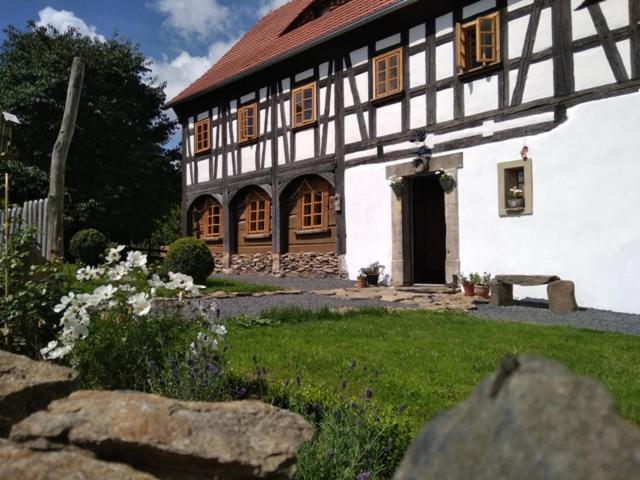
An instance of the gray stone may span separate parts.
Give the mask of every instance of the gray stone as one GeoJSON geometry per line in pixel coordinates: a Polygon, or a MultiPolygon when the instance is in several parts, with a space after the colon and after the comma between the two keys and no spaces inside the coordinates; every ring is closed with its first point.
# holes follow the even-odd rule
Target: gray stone
{"type": "Polygon", "coordinates": [[[437,416],[428,423],[413,442],[395,475],[393,480],[426,479],[448,480],[545,479],[551,480],[620,479],[630,480],[640,478],[640,429],[619,416],[610,395],[601,385],[590,379],[573,375],[557,362],[525,355],[514,362],[503,362],[498,372],[481,382],[469,398],[453,409],[437,416]]]}
{"type": "Polygon", "coordinates": [[[65,399],[52,402],[46,411],[36,413],[14,426],[11,433],[11,441],[29,444],[48,442],[73,446],[91,451],[99,458],[125,463],[137,469],[163,478],[278,479],[291,478],[295,472],[295,456],[302,443],[311,439],[313,428],[300,416],[257,401],[229,402],[224,403],[182,402],[153,395],[135,392],[79,391],[65,399]]]}
{"type": "Polygon", "coordinates": [[[514,304],[513,297],[513,284],[505,283],[501,282],[494,278],[491,281],[491,289],[490,304],[494,306],[510,306],[514,304]]]}
{"type": "Polygon", "coordinates": [[[126,465],[115,463],[109,463],[95,459],[89,455],[74,451],[62,450],[44,451],[32,450],[21,445],[0,439],[0,480],[8,480],[27,479],[31,480],[60,479],[103,480],[107,479],[120,480],[152,480],[156,477],[135,470],[126,465]]]}
{"type": "Polygon", "coordinates": [[[525,286],[535,286],[547,284],[554,281],[559,280],[559,277],[552,275],[496,275],[495,279],[503,283],[513,284],[525,286]]]}
{"type": "Polygon", "coordinates": [[[0,437],[7,437],[12,425],[23,419],[32,413],[44,408],[53,400],[64,397],[76,389],[78,385],[77,373],[71,369],[63,367],[47,362],[40,362],[34,361],[24,356],[16,355],[0,350],[0,437]]]}
{"type": "Polygon", "coordinates": [[[576,311],[579,309],[575,297],[575,286],[572,281],[562,280],[558,280],[548,284],[547,289],[550,310],[558,314],[564,314],[576,311]]]}

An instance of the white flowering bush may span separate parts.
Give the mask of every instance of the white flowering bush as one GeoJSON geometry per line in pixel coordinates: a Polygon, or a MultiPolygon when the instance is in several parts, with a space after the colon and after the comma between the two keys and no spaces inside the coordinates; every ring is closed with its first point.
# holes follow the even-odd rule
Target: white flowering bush
{"type": "Polygon", "coordinates": [[[198,297],[203,286],[194,284],[193,279],[180,273],[169,272],[169,281],[165,282],[154,274],[149,279],[149,271],[147,267],[147,256],[138,251],[128,252],[126,258],[122,258],[123,245],[109,250],[106,255],[105,264],[96,267],[88,266],[79,269],[76,274],[77,281],[90,282],[97,285],[91,293],[70,292],[61,298],[59,302],[54,308],[55,313],[62,314],[59,325],[60,331],[57,339],[50,342],[40,352],[44,359],[55,359],[64,357],[72,350],[78,341],[88,337],[92,320],[108,314],[120,322],[130,321],[148,316],[152,308],[152,301],[160,289],[176,292],[180,299],[187,297],[198,297]]]}

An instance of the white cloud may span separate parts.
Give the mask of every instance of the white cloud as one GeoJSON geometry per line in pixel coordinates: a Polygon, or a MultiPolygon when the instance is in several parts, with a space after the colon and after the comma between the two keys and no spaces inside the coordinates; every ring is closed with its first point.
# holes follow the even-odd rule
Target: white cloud
{"type": "Polygon", "coordinates": [[[261,0],[261,5],[259,11],[260,16],[264,16],[271,11],[274,10],[287,3],[290,0],[261,0]]]}
{"type": "Polygon", "coordinates": [[[37,26],[43,26],[50,25],[60,32],[64,33],[70,28],[74,28],[82,35],[103,42],[106,40],[104,36],[97,33],[97,27],[93,25],[87,25],[85,21],[75,15],[72,11],[58,10],[48,6],[38,12],[39,19],[36,23],[37,26]]]}
{"type": "Polygon", "coordinates": [[[153,0],[151,7],[157,11],[168,16],[164,23],[185,39],[195,38],[206,42],[214,35],[227,32],[231,25],[232,10],[214,0],[153,0]]]}
{"type": "Polygon", "coordinates": [[[207,56],[193,56],[186,51],[183,51],[177,56],[171,60],[166,56],[159,60],[150,59],[152,63],[151,67],[153,74],[157,77],[158,83],[165,82],[167,83],[165,90],[167,97],[167,102],[173,98],[185,88],[202,75],[237,41],[235,39],[230,41],[218,41],[210,45],[207,56]]]}

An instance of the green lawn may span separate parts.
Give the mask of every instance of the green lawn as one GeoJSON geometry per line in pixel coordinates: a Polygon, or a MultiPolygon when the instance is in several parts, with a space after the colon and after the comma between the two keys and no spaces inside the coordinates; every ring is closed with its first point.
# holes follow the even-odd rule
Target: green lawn
{"type": "Polygon", "coordinates": [[[347,380],[349,393],[356,396],[369,386],[378,404],[394,410],[401,404],[407,405],[407,419],[415,430],[437,412],[451,407],[465,398],[479,381],[493,371],[503,355],[508,352],[537,354],[559,360],[575,373],[596,378],[612,392],[622,414],[640,424],[640,337],[629,336],[563,327],[552,327],[488,321],[461,314],[412,311],[397,313],[377,311],[360,311],[341,316],[326,312],[319,314],[278,314],[281,319],[294,322],[261,327],[244,328],[233,321],[229,324],[230,366],[235,373],[250,374],[255,371],[254,354],[259,366],[266,368],[268,381],[279,382],[300,376],[302,388],[319,401],[328,401],[341,391],[341,381],[347,380]],[[356,367],[350,370],[354,359],[356,367]]]}
{"type": "Polygon", "coordinates": [[[231,280],[216,278],[208,278],[203,293],[210,293],[218,291],[241,293],[251,293],[275,291],[284,290],[284,288],[265,284],[254,284],[231,280]]]}

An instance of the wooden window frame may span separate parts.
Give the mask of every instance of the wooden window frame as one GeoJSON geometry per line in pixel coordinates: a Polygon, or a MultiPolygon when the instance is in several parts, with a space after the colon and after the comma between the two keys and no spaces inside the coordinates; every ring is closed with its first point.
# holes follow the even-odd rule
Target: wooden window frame
{"type": "Polygon", "coordinates": [[[310,188],[302,191],[299,196],[298,201],[298,227],[299,233],[304,233],[310,231],[324,231],[328,230],[329,209],[329,192],[325,190],[311,189],[310,188]],[[314,206],[319,203],[321,206],[321,210],[319,214],[314,212],[314,206]],[[306,205],[311,205],[310,212],[307,216],[304,211],[306,205]],[[320,223],[315,223],[315,217],[319,215],[321,219],[320,223]],[[311,220],[309,224],[305,226],[305,219],[307,217],[311,220]],[[313,197],[318,194],[320,194],[320,200],[318,201],[313,197]],[[305,201],[305,197],[310,195],[310,202],[305,201]]]}
{"type": "Polygon", "coordinates": [[[253,141],[258,138],[259,120],[258,105],[256,102],[251,104],[240,107],[238,111],[238,143],[245,143],[253,141]],[[254,122],[253,129],[253,134],[251,135],[247,134],[248,126],[246,125],[247,115],[250,111],[252,113],[254,122]]]}
{"type": "Polygon", "coordinates": [[[397,48],[373,58],[373,80],[372,84],[373,88],[373,99],[378,100],[385,99],[399,94],[404,91],[404,80],[403,47],[399,47],[397,48]],[[390,58],[397,56],[396,66],[397,68],[397,74],[396,79],[397,85],[395,89],[389,89],[389,85],[394,79],[387,76],[385,78],[381,83],[378,79],[379,75],[383,70],[385,73],[385,76],[390,67],[386,67],[384,70],[380,69],[380,63],[386,60],[388,64],[390,58]],[[378,86],[384,83],[385,87],[385,93],[379,93],[378,86]]]}
{"type": "Polygon", "coordinates": [[[246,219],[245,217],[247,236],[264,235],[271,233],[271,225],[270,214],[271,202],[268,200],[257,196],[253,196],[248,199],[248,204],[246,212],[246,219]],[[264,226],[261,230],[258,225],[261,221],[259,218],[259,212],[264,212],[264,226]],[[264,206],[260,208],[260,202],[264,202],[264,206]],[[252,214],[255,213],[255,219],[252,219],[252,214]]]}
{"type": "Polygon", "coordinates": [[[220,239],[223,235],[223,212],[222,207],[218,202],[211,200],[207,200],[204,207],[203,222],[204,227],[202,236],[206,239],[220,239]],[[217,208],[218,213],[214,213],[217,208]],[[215,232],[217,226],[217,234],[215,232]]]}
{"type": "Polygon", "coordinates": [[[533,214],[533,190],[532,167],[533,159],[529,158],[525,160],[517,160],[498,164],[498,212],[500,217],[508,217],[533,214]],[[522,171],[524,176],[524,180],[522,185],[523,189],[524,207],[510,208],[507,203],[509,196],[510,187],[515,186],[513,179],[513,175],[518,171],[522,171]]]}
{"type": "Polygon", "coordinates": [[[291,122],[292,128],[297,129],[315,125],[317,121],[317,83],[315,81],[299,87],[292,90],[291,97],[291,122]],[[312,118],[309,120],[304,120],[304,115],[306,111],[303,104],[302,116],[302,120],[299,122],[296,121],[296,116],[297,95],[301,93],[301,101],[304,102],[304,92],[307,90],[311,90],[312,94],[311,103],[312,101],[312,118]]]}
{"type": "Polygon", "coordinates": [[[195,136],[194,146],[195,154],[198,154],[210,151],[211,147],[211,122],[209,118],[206,118],[195,123],[194,128],[194,138],[195,136]]]}
{"type": "Polygon", "coordinates": [[[473,20],[465,23],[456,23],[455,39],[456,57],[456,67],[458,75],[464,75],[482,71],[500,64],[501,62],[501,50],[500,46],[501,38],[501,31],[500,12],[498,11],[492,13],[479,16],[473,20]],[[491,33],[492,44],[482,44],[483,34],[491,33]],[[475,50],[474,52],[468,40],[469,35],[475,35],[475,50]],[[491,30],[482,30],[483,22],[491,21],[491,30]],[[489,47],[492,53],[488,57],[484,55],[489,47]],[[472,66],[474,61],[477,65],[472,66]]]}

